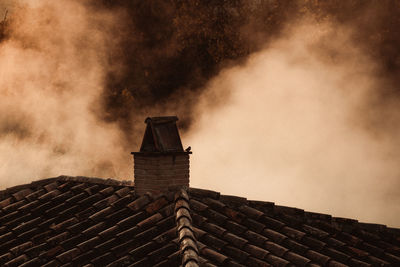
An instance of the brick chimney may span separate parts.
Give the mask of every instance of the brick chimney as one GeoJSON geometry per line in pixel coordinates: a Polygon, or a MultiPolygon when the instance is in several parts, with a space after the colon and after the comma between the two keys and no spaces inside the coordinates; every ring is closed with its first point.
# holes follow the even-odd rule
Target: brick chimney
{"type": "Polygon", "coordinates": [[[184,186],[189,187],[189,161],[190,147],[184,152],[176,122],[179,119],[175,116],[169,116],[167,117],[150,117],[145,120],[146,128],[141,147],[139,152],[132,152],[134,160],[134,180],[135,190],[138,195],[142,195],[147,192],[160,192],[168,190],[170,188],[178,188],[184,186]]]}

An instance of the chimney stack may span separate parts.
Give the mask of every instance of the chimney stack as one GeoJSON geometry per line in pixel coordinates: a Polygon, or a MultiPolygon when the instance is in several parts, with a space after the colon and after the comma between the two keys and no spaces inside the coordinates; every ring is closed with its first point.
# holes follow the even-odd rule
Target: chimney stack
{"type": "Polygon", "coordinates": [[[132,152],[134,159],[134,180],[135,190],[138,195],[142,195],[147,192],[159,192],[166,191],[170,188],[189,187],[189,161],[190,147],[185,151],[183,149],[178,129],[176,123],[179,119],[175,116],[169,116],[167,117],[150,117],[145,120],[146,128],[141,147],[139,152],[132,152]]]}

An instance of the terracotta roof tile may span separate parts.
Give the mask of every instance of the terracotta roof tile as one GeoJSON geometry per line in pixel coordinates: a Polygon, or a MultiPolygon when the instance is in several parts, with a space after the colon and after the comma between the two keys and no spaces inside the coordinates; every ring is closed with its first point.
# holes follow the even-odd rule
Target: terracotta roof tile
{"type": "Polygon", "coordinates": [[[32,229],[31,229],[25,232],[18,235],[18,239],[24,240],[32,238],[33,236],[40,232],[40,229],[38,228],[34,228],[32,229]]]}
{"type": "Polygon", "coordinates": [[[52,191],[53,189],[57,188],[58,184],[58,182],[56,181],[49,183],[43,186],[44,189],[48,192],[52,191]]]}
{"type": "Polygon", "coordinates": [[[202,229],[203,229],[207,232],[211,233],[219,237],[222,237],[226,231],[227,230],[222,227],[221,227],[216,224],[208,222],[206,222],[202,224],[202,229]]]}
{"type": "Polygon", "coordinates": [[[344,267],[349,266],[344,264],[343,264],[339,262],[332,260],[328,262],[327,266],[332,267],[344,267]]]}
{"type": "Polygon", "coordinates": [[[311,261],[309,259],[298,254],[290,251],[289,251],[284,255],[284,259],[285,259],[294,264],[297,266],[304,266],[308,265],[311,261]]]}
{"type": "Polygon", "coordinates": [[[15,256],[17,256],[21,254],[27,249],[33,246],[33,243],[30,241],[24,243],[14,247],[10,249],[10,252],[15,256]]]}
{"type": "MultiPolygon", "coordinates": [[[[178,248],[176,244],[172,243],[169,243],[149,253],[148,255],[152,264],[154,264],[163,260],[169,255],[170,255],[178,250],[178,248]]],[[[186,252],[185,254],[189,253],[185,251],[186,252]]]]}
{"type": "Polygon", "coordinates": [[[210,234],[207,234],[203,236],[202,237],[200,240],[201,241],[217,250],[221,249],[229,243],[225,241],[214,236],[210,234]]]}
{"type": "Polygon", "coordinates": [[[37,244],[43,241],[49,237],[52,233],[51,229],[46,231],[42,231],[37,234],[33,236],[31,240],[36,244],[37,244]]]}
{"type": "Polygon", "coordinates": [[[216,199],[218,199],[220,195],[220,193],[214,191],[202,189],[194,188],[189,188],[188,191],[189,194],[194,196],[203,197],[208,197],[216,199]]]}
{"type": "Polygon", "coordinates": [[[35,200],[41,195],[45,193],[45,190],[41,188],[39,189],[35,191],[34,191],[26,196],[25,197],[28,201],[32,201],[35,200]]]}
{"type": "Polygon", "coordinates": [[[193,230],[189,228],[185,227],[181,228],[178,232],[179,232],[179,236],[178,236],[180,241],[182,241],[182,240],[187,238],[193,240],[195,240],[195,237],[193,233],[193,230]]]}
{"type": "Polygon", "coordinates": [[[117,258],[124,256],[122,255],[125,255],[130,251],[132,247],[136,246],[137,242],[134,239],[130,238],[131,239],[126,239],[121,242],[116,246],[110,249],[117,258]]]}
{"type": "Polygon", "coordinates": [[[288,261],[276,256],[270,254],[265,258],[267,262],[274,266],[285,267],[283,266],[288,266],[290,263],[288,261]]]}
{"type": "Polygon", "coordinates": [[[130,262],[131,264],[131,257],[127,255],[125,256],[124,256],[105,266],[108,267],[112,267],[123,266],[127,266],[130,262]]]}
{"type": "Polygon", "coordinates": [[[12,230],[13,233],[17,234],[17,235],[34,227],[40,222],[42,221],[42,218],[38,217],[27,221],[20,224],[14,228],[12,230]]]}
{"type": "Polygon", "coordinates": [[[73,236],[61,242],[59,245],[66,250],[68,250],[74,247],[78,244],[82,242],[88,238],[84,235],[75,235],[77,236],[73,236]]]}
{"type": "Polygon", "coordinates": [[[110,202],[111,205],[116,208],[122,208],[126,206],[126,204],[130,203],[135,197],[133,195],[127,194],[129,195],[126,195],[122,197],[114,202],[110,202]]]}
{"type": "Polygon", "coordinates": [[[258,259],[253,257],[249,257],[246,262],[247,267],[248,266],[263,267],[267,267],[272,266],[272,265],[268,263],[263,260],[258,259]]]}
{"type": "Polygon", "coordinates": [[[7,262],[13,258],[13,254],[10,252],[0,255],[0,264],[3,264],[7,262]]]}
{"type": "Polygon", "coordinates": [[[250,254],[245,251],[242,250],[230,245],[227,245],[223,247],[222,248],[223,253],[239,263],[244,263],[250,255],[250,254]]]}
{"type": "MultiPolygon", "coordinates": [[[[10,225],[12,226],[19,223],[19,222],[25,220],[23,219],[30,216],[30,214],[25,214],[21,216],[20,212],[19,211],[15,211],[13,212],[2,215],[2,216],[0,219],[0,223],[3,225],[10,225]]],[[[1,241],[1,237],[0,239],[1,241]]]]}
{"type": "Polygon", "coordinates": [[[91,263],[95,265],[96,266],[103,266],[113,261],[114,257],[112,253],[111,252],[107,252],[107,253],[102,254],[91,260],[91,263]]]}
{"type": "Polygon", "coordinates": [[[243,248],[248,242],[249,241],[232,233],[226,232],[225,231],[222,238],[226,241],[234,245],[239,248],[243,248]]]}
{"type": "Polygon", "coordinates": [[[13,198],[11,197],[9,197],[1,201],[0,202],[0,208],[2,209],[7,206],[11,204],[13,202],[13,198]]]}
{"type": "Polygon", "coordinates": [[[120,240],[116,238],[111,238],[96,246],[94,248],[96,252],[102,254],[108,251],[113,247],[117,246],[120,242],[120,240]]]}
{"type": "Polygon", "coordinates": [[[302,240],[302,243],[306,245],[311,248],[315,248],[315,249],[319,250],[323,249],[326,245],[327,244],[319,240],[309,236],[305,236],[302,240]]]}
{"type": "Polygon", "coordinates": [[[196,210],[194,211],[198,211],[200,212],[205,210],[209,207],[205,204],[201,203],[201,202],[194,199],[190,199],[190,203],[191,209],[196,210]]]}
{"type": "Polygon", "coordinates": [[[24,206],[27,202],[27,201],[23,199],[24,200],[21,200],[17,202],[15,202],[3,208],[2,211],[5,213],[17,210],[18,209],[20,208],[18,207],[24,206]]]}
{"type": "Polygon", "coordinates": [[[368,256],[368,260],[370,260],[370,261],[373,265],[384,266],[390,266],[391,264],[386,261],[385,261],[373,256],[368,256]]]}
{"type": "Polygon", "coordinates": [[[339,251],[332,248],[325,248],[323,251],[325,255],[326,255],[338,261],[345,263],[351,258],[350,256],[344,253],[339,251]]]}
{"type": "MultiPolygon", "coordinates": [[[[69,208],[66,209],[62,211],[58,214],[58,216],[65,217],[70,217],[76,215],[74,214],[79,214],[79,210],[80,211],[82,206],[78,204],[79,205],[74,205],[69,208]]],[[[51,202],[48,202],[44,204],[48,204],[47,207],[41,209],[49,209],[50,205],[51,207],[51,202]]]]}
{"type": "Polygon", "coordinates": [[[340,241],[334,238],[330,237],[325,239],[326,243],[333,247],[341,247],[345,245],[346,243],[340,241]]]}
{"type": "Polygon", "coordinates": [[[146,195],[145,195],[138,198],[126,206],[135,212],[140,210],[143,207],[147,205],[150,201],[149,197],[146,195]]]}
{"type": "Polygon", "coordinates": [[[78,248],[74,248],[72,249],[67,251],[57,256],[56,255],[56,259],[62,263],[64,263],[71,262],[73,258],[79,255],[80,254],[80,250],[78,248]]]}
{"type": "MultiPolygon", "coordinates": [[[[282,243],[287,237],[285,235],[273,230],[266,228],[268,229],[264,229],[264,232],[263,230],[262,234],[275,242],[280,243],[282,243]]],[[[315,241],[318,242],[318,240],[315,241]]]]}
{"type": "Polygon", "coordinates": [[[178,210],[177,209],[176,216],[176,220],[180,220],[182,218],[186,218],[190,221],[192,220],[189,210],[185,209],[186,208],[182,208],[178,210]]]}
{"type": "Polygon", "coordinates": [[[42,267],[55,267],[60,266],[60,263],[56,260],[52,260],[48,262],[47,263],[42,265],[42,267]]]}
{"type": "Polygon", "coordinates": [[[249,217],[257,220],[258,219],[262,216],[264,215],[264,213],[258,210],[253,208],[246,205],[243,205],[239,207],[238,210],[245,214],[245,215],[249,217]]]}
{"type": "Polygon", "coordinates": [[[205,247],[201,250],[200,254],[206,258],[208,258],[220,265],[223,265],[226,260],[227,262],[228,258],[228,257],[220,253],[206,247],[205,247]]]}
{"type": "Polygon", "coordinates": [[[279,256],[280,257],[284,255],[285,253],[289,251],[288,249],[273,242],[268,241],[264,244],[264,248],[275,255],[279,256]]]}
{"type": "Polygon", "coordinates": [[[245,226],[239,224],[233,221],[231,221],[227,220],[225,224],[226,229],[227,229],[233,233],[238,234],[238,235],[243,233],[248,230],[245,226]]]}
{"type": "Polygon", "coordinates": [[[250,244],[246,244],[243,249],[251,255],[252,255],[257,258],[262,260],[263,259],[270,253],[266,250],[254,245],[250,244]]]}
{"type": "Polygon", "coordinates": [[[135,236],[136,234],[140,232],[140,228],[136,226],[133,226],[117,234],[116,237],[121,240],[125,240],[131,238],[131,236],[135,236]]]}
{"type": "Polygon", "coordinates": [[[46,244],[47,243],[51,245],[54,245],[59,243],[65,240],[69,237],[70,234],[67,232],[63,232],[46,240],[46,244]]]}
{"type": "Polygon", "coordinates": [[[49,192],[38,197],[38,200],[42,201],[46,201],[47,200],[52,199],[54,200],[56,196],[60,195],[61,193],[62,192],[57,189],[53,189],[55,190],[49,191],[49,192]]]}
{"type": "Polygon", "coordinates": [[[201,200],[206,204],[200,204],[206,206],[208,206],[218,211],[223,211],[226,206],[227,205],[218,200],[212,198],[208,198],[208,197],[201,200]]]}
{"type": "Polygon", "coordinates": [[[264,236],[250,230],[247,231],[243,233],[243,237],[245,238],[254,244],[261,247],[265,244],[265,242],[269,240],[269,239],[264,236]]]}
{"type": "Polygon", "coordinates": [[[169,216],[157,222],[156,225],[158,227],[160,231],[167,231],[174,228],[178,231],[182,230],[180,229],[182,228],[177,225],[179,225],[179,221],[177,222],[175,222],[175,218],[173,216],[169,216]]]}
{"type": "Polygon", "coordinates": [[[383,258],[384,259],[388,261],[388,262],[392,262],[398,264],[400,264],[400,257],[394,255],[389,253],[384,253],[383,258]]]}
{"type": "Polygon", "coordinates": [[[206,209],[203,214],[212,221],[222,225],[222,224],[229,218],[220,213],[211,209],[206,209]]]}
{"type": "Polygon", "coordinates": [[[306,257],[310,259],[316,263],[323,265],[325,265],[330,259],[331,258],[327,256],[312,250],[308,250],[305,254],[306,257]]]}
{"type": "Polygon", "coordinates": [[[41,264],[41,262],[39,258],[34,258],[30,260],[23,263],[24,264],[18,265],[21,267],[29,267],[40,266],[41,264]]]}
{"type": "Polygon", "coordinates": [[[355,266],[364,267],[372,266],[372,265],[356,259],[350,259],[349,263],[347,263],[351,266],[355,266]]]}
{"type": "Polygon", "coordinates": [[[21,255],[5,263],[4,264],[5,267],[18,266],[25,262],[29,260],[29,259],[26,255],[22,254],[24,255],[21,255]]]}
{"type": "Polygon", "coordinates": [[[101,242],[101,238],[97,236],[94,237],[81,243],[77,245],[77,247],[80,251],[85,252],[91,249],[95,246],[99,244],[101,242]]]}
{"type": "Polygon", "coordinates": [[[266,228],[265,225],[257,221],[250,218],[247,218],[247,219],[243,221],[243,224],[249,228],[247,229],[253,230],[253,231],[258,233],[262,233],[265,228],[266,228]]]}
{"type": "Polygon", "coordinates": [[[159,198],[153,202],[147,205],[147,208],[146,206],[145,211],[149,214],[154,214],[154,213],[159,211],[160,209],[164,207],[168,204],[168,199],[167,201],[166,197],[162,197],[160,198],[159,198]]]}
{"type": "Polygon", "coordinates": [[[292,228],[287,226],[286,226],[281,229],[281,232],[292,239],[296,240],[301,241],[304,236],[307,234],[303,232],[292,228]]]}
{"type": "Polygon", "coordinates": [[[300,209],[278,206],[271,202],[251,201],[240,197],[223,195],[214,191],[192,188],[174,189],[170,192],[159,194],[146,194],[138,198],[131,183],[94,178],[61,176],[11,188],[0,192],[0,264],[31,266],[92,266],[103,265],[116,266],[120,265],[143,266],[276,266],[314,266],[318,265],[339,266],[400,265],[400,230],[376,224],[366,224],[346,218],[334,218],[329,215],[307,212],[300,209]]]}
{"type": "Polygon", "coordinates": [[[25,250],[25,254],[29,255],[32,258],[34,258],[38,256],[41,252],[48,250],[49,246],[49,244],[47,243],[41,243],[41,244],[31,247],[25,250]]]}
{"type": "Polygon", "coordinates": [[[158,231],[157,227],[155,226],[152,227],[144,231],[137,234],[136,233],[136,238],[141,240],[145,240],[154,238],[157,235],[158,231]]]}
{"type": "Polygon", "coordinates": [[[16,201],[20,201],[21,200],[27,196],[32,193],[32,190],[28,188],[27,188],[20,190],[13,194],[12,195],[16,201]]]}
{"type": "Polygon", "coordinates": [[[96,224],[91,226],[83,231],[82,230],[82,234],[83,234],[89,237],[95,235],[99,232],[104,230],[106,227],[106,222],[101,221],[96,224]]]}
{"type": "MultiPolygon", "coordinates": [[[[219,199],[223,202],[233,205],[246,205],[248,202],[246,198],[237,196],[225,195],[220,195],[219,199]]],[[[219,197],[213,197],[217,199],[219,197]]]]}

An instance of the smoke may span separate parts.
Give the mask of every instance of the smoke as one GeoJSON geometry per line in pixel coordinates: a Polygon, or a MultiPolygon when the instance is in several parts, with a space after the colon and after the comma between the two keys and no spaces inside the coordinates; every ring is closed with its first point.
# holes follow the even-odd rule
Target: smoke
{"type": "Polygon", "coordinates": [[[276,203],[361,220],[399,226],[400,176],[397,135],[400,116],[395,106],[389,106],[385,109],[386,119],[395,123],[371,131],[367,126],[378,119],[369,113],[369,104],[378,94],[382,81],[377,75],[380,67],[353,40],[354,31],[331,21],[317,22],[311,18],[295,22],[285,30],[280,38],[270,43],[261,51],[251,56],[244,65],[227,69],[210,82],[197,107],[196,115],[199,119],[185,138],[185,142],[190,143],[194,151],[192,158],[191,185],[202,188],[212,188],[223,193],[244,196],[251,199],[272,201],[276,203]],[[215,100],[225,104],[215,107],[215,100]]]}
{"type": "Polygon", "coordinates": [[[102,109],[100,105],[107,72],[112,68],[107,62],[110,52],[119,44],[116,13],[94,10],[87,1],[62,1],[43,0],[41,1],[22,1],[18,2],[7,29],[8,38],[0,44],[0,168],[1,186],[4,187],[25,182],[29,179],[35,179],[63,174],[110,177],[127,177],[130,173],[130,165],[129,151],[124,144],[123,134],[118,126],[98,119],[97,115],[102,109]]]}
{"type": "Polygon", "coordinates": [[[337,215],[390,224],[398,224],[399,180],[397,142],[399,131],[399,105],[400,35],[399,18],[400,6],[397,1],[307,1],[303,2],[264,0],[239,1],[113,0],[92,1],[64,0],[10,1],[0,1],[0,20],[5,9],[10,10],[7,19],[0,22],[0,165],[1,188],[23,183],[29,180],[65,174],[133,179],[130,152],[137,150],[144,130],[143,120],[147,116],[178,115],[184,143],[193,146],[192,186],[204,187],[224,192],[337,215]]]}

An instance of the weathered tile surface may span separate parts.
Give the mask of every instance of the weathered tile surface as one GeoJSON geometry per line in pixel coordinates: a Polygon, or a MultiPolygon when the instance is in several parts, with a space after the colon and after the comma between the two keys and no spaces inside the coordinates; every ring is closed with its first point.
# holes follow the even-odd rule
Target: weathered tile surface
{"type": "Polygon", "coordinates": [[[355,220],[340,218],[333,218],[329,215],[306,212],[300,209],[275,205],[271,202],[251,201],[231,196],[224,196],[217,192],[189,188],[189,193],[193,224],[198,241],[201,245],[199,249],[201,261],[218,266],[343,266],[400,266],[400,229],[395,229],[380,225],[360,223],[355,220]]]}
{"type": "Polygon", "coordinates": [[[307,212],[300,209],[280,206],[270,202],[252,201],[237,196],[226,196],[214,191],[191,188],[172,191],[162,194],[148,194],[137,197],[132,183],[107,179],[61,176],[7,189],[0,192],[0,266],[213,266],[400,266],[400,230],[381,225],[360,223],[355,220],[333,217],[329,215],[307,212]]]}
{"type": "Polygon", "coordinates": [[[178,237],[174,213],[175,203],[174,195],[146,195],[140,198],[136,197],[133,186],[127,182],[80,177],[59,177],[40,181],[21,187],[10,188],[0,192],[0,266],[60,266],[64,264],[71,264],[75,266],[91,265],[98,266],[127,266],[133,264],[139,266],[151,266],[161,263],[176,265],[181,261],[180,253],[174,254],[179,251],[179,242],[174,242],[178,237]]]}

